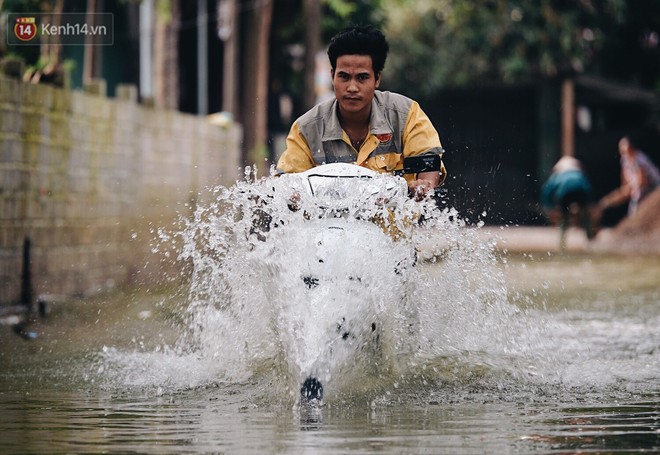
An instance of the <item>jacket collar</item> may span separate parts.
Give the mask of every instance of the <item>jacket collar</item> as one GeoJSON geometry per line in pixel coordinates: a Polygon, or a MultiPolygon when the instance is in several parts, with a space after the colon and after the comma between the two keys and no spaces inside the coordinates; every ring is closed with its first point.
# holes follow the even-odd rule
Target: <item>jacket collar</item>
{"type": "MultiPolygon", "coordinates": [[[[394,132],[385,114],[384,107],[380,99],[380,91],[376,91],[372,101],[370,123],[369,127],[370,133],[374,135],[385,134],[393,134],[394,132]]],[[[329,110],[326,113],[323,119],[324,128],[322,137],[322,141],[342,140],[343,136],[343,131],[339,121],[338,102],[334,99],[329,110]]]]}

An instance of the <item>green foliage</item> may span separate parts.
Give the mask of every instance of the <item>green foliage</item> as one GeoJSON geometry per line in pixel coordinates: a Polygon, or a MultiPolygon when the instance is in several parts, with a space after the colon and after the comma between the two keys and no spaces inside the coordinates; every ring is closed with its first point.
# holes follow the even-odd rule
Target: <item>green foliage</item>
{"type": "Polygon", "coordinates": [[[330,11],[334,12],[337,16],[346,18],[356,11],[356,5],[352,3],[345,0],[325,0],[324,4],[325,3],[330,11]]]}
{"type": "Polygon", "coordinates": [[[155,5],[156,15],[158,20],[165,24],[171,23],[172,17],[172,0],[156,0],[155,5]]]}
{"type": "MultiPolygon", "coordinates": [[[[5,13],[22,13],[41,12],[45,2],[38,0],[4,0],[0,1],[2,16],[0,19],[4,22],[0,25],[0,29],[3,33],[7,33],[13,29],[14,24],[7,24],[8,17],[5,13]],[[9,27],[9,31],[4,29],[5,26],[9,27]]],[[[13,55],[18,57],[29,65],[34,65],[39,58],[40,52],[39,46],[5,46],[4,43],[0,47],[0,58],[3,53],[3,48],[7,55],[13,55]]],[[[6,40],[6,36],[2,36],[0,39],[6,40]]]]}
{"type": "Polygon", "coordinates": [[[41,0],[2,0],[2,11],[7,12],[14,12],[18,13],[27,12],[40,12],[42,9],[42,4],[45,3],[41,0]]]}
{"type": "Polygon", "coordinates": [[[324,0],[325,7],[323,17],[323,41],[327,44],[332,36],[350,24],[363,23],[370,23],[378,27],[382,26],[384,20],[384,16],[381,5],[381,0],[324,0]]]}
{"type": "MultiPolygon", "coordinates": [[[[586,72],[606,74],[616,69],[615,63],[609,59],[613,52],[620,57],[625,58],[619,43],[625,42],[628,49],[641,47],[639,33],[645,33],[651,42],[660,30],[660,2],[652,0],[421,0],[414,2],[402,0],[382,0],[382,9],[386,16],[386,30],[392,49],[386,70],[386,77],[392,86],[417,96],[427,95],[444,86],[491,83],[495,82],[519,83],[562,75],[586,72]],[[626,42],[626,29],[630,35],[626,42]]],[[[656,81],[660,76],[660,72],[656,72],[656,81]]]]}

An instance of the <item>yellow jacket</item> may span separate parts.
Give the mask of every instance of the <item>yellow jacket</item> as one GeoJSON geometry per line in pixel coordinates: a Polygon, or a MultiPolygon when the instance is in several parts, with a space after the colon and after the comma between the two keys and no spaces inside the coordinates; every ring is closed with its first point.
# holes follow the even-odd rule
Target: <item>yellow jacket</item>
{"type": "MultiPolygon", "coordinates": [[[[324,102],[316,106],[295,121],[287,137],[286,149],[278,160],[277,169],[278,173],[291,173],[302,172],[321,164],[337,162],[354,163],[381,173],[390,173],[403,170],[403,158],[428,153],[442,155],[443,151],[438,134],[427,116],[421,109],[417,102],[399,94],[388,92],[376,91],[372,104],[369,133],[359,151],[353,147],[347,134],[340,126],[338,114],[338,102],[334,99],[324,102]]],[[[446,178],[446,169],[441,162],[441,183],[446,178]]],[[[405,175],[406,180],[415,180],[415,175],[405,175]]]]}

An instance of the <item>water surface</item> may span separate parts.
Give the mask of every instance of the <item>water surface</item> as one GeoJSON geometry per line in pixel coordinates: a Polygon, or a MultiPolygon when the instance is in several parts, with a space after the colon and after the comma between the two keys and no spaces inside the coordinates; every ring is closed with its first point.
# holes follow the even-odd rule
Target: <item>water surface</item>
{"type": "Polygon", "coordinates": [[[267,252],[251,237],[236,239],[236,212],[207,207],[175,236],[160,234],[168,242],[175,238],[180,259],[192,272],[186,285],[124,291],[56,304],[47,318],[38,318],[30,327],[38,338],[24,341],[6,325],[0,327],[0,451],[4,453],[550,453],[650,453],[660,451],[660,286],[660,259],[579,255],[501,255],[464,228],[453,213],[446,213],[430,226],[445,231],[433,260],[400,270],[398,261],[391,268],[378,243],[365,255],[366,241],[352,243],[328,277],[304,258],[324,254],[318,244],[332,239],[304,234],[293,217],[281,226],[296,226],[294,239],[282,229],[272,236],[267,252]],[[336,309],[378,322],[378,340],[361,343],[361,325],[327,334],[323,325],[336,309]],[[312,371],[327,385],[323,403],[310,406],[300,402],[299,381],[312,371]],[[316,269],[315,284],[304,274],[316,269]],[[334,348],[321,352],[328,339],[334,348]]]}

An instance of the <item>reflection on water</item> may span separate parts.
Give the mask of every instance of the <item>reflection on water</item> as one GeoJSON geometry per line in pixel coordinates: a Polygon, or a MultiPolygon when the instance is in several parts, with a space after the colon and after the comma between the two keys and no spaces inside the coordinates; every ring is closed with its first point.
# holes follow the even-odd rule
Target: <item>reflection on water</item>
{"type": "Polygon", "coordinates": [[[582,451],[639,452],[645,451],[650,452],[657,451],[660,443],[658,416],[658,401],[653,402],[642,402],[631,405],[620,405],[607,407],[579,408],[568,408],[560,410],[564,416],[547,422],[552,428],[552,435],[531,437],[529,438],[550,443],[554,448],[566,451],[578,450],[582,451]]]}
{"type": "MultiPolygon", "coordinates": [[[[287,269],[276,263],[299,265],[305,248],[317,247],[298,234],[296,248],[275,250],[282,255],[269,256],[254,245],[235,254],[227,246],[234,227],[206,211],[186,233],[196,232],[184,246],[184,259],[198,261],[191,289],[138,290],[65,303],[31,326],[38,338],[27,342],[0,325],[0,452],[5,453],[368,453],[489,453],[656,452],[660,450],[660,322],[660,258],[622,258],[598,256],[499,256],[448,218],[440,220],[447,232],[437,262],[418,263],[398,285],[408,290],[403,301],[398,288],[384,292],[378,276],[348,265],[326,280],[345,275],[343,284],[332,281],[335,293],[324,290],[322,269],[315,277],[319,284],[309,287],[310,280],[283,281],[287,269]],[[360,329],[332,320],[336,346],[322,359],[328,394],[323,406],[301,406],[297,396],[301,370],[313,364],[305,349],[327,335],[301,317],[310,298],[337,304],[315,315],[320,320],[344,302],[333,298],[339,293],[355,305],[382,309],[366,313],[367,338],[372,336],[371,323],[378,320],[378,337],[368,338],[370,344],[359,344],[360,329]]],[[[397,281],[404,271],[398,270],[390,276],[397,281]]]]}

